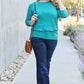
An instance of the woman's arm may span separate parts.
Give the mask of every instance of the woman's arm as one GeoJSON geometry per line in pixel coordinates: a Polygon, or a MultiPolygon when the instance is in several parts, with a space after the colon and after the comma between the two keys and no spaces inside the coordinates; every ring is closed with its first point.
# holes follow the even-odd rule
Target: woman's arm
{"type": "Polygon", "coordinates": [[[57,10],[58,12],[58,18],[64,18],[68,17],[68,12],[65,7],[61,1],[62,0],[57,0],[59,6],[59,10],[57,10]]]}
{"type": "Polygon", "coordinates": [[[37,14],[35,14],[33,15],[32,9],[32,5],[33,5],[35,4],[31,3],[28,8],[27,14],[25,22],[27,26],[31,26],[36,22],[37,18],[37,14]]]}
{"type": "Polygon", "coordinates": [[[25,22],[27,26],[32,26],[31,22],[32,12],[32,8],[31,10],[32,6],[31,3],[28,8],[26,17],[25,22]]]}
{"type": "Polygon", "coordinates": [[[65,7],[61,1],[62,0],[57,0],[60,10],[64,10],[65,8],[65,7]]]}

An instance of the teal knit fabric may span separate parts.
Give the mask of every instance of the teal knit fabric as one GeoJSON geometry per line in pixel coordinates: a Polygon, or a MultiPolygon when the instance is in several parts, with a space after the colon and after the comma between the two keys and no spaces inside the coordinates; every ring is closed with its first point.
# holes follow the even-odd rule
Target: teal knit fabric
{"type": "MultiPolygon", "coordinates": [[[[58,40],[58,18],[64,18],[68,17],[68,13],[66,9],[62,10],[57,10],[56,7],[57,6],[55,6],[50,2],[43,2],[35,1],[36,5],[36,10],[37,18],[38,18],[35,24],[34,29],[32,36],[33,37],[37,37],[47,39],[58,40]]],[[[35,13],[34,2],[33,2],[31,3],[30,3],[28,8],[27,15],[25,21],[26,25],[30,27],[31,27],[31,32],[33,28],[33,24],[32,27],[29,23],[31,19],[32,15],[36,14],[35,13]]]]}

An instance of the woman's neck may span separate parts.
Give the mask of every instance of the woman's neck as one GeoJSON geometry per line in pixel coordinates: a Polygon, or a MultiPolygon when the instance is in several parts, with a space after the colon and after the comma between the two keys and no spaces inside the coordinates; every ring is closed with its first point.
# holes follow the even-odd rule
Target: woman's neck
{"type": "Polygon", "coordinates": [[[39,2],[47,2],[51,0],[49,0],[39,0],[39,2]]]}

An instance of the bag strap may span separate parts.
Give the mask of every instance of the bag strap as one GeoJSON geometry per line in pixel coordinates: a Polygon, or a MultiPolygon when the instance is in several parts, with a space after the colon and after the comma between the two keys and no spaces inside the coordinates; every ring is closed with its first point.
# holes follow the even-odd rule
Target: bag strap
{"type": "MultiPolygon", "coordinates": [[[[29,40],[31,40],[33,31],[34,30],[35,22],[33,26],[33,27],[29,40]]],[[[34,1],[35,13],[36,15],[36,5],[34,1]]]]}

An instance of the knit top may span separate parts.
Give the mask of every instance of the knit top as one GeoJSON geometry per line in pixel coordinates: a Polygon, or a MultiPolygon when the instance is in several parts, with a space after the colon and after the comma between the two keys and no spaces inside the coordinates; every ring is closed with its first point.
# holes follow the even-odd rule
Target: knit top
{"type": "MultiPolygon", "coordinates": [[[[58,18],[66,18],[68,15],[68,11],[67,13],[66,7],[64,10],[60,10],[59,8],[59,11],[56,7],[56,6],[53,5],[50,1],[46,2],[35,1],[36,5],[36,10],[37,18],[38,18],[35,23],[34,30],[32,36],[33,37],[37,37],[41,38],[48,39],[58,40],[58,18]]],[[[33,28],[33,27],[34,26],[29,24],[29,23],[31,19],[32,15],[36,14],[35,13],[35,11],[34,2],[30,3],[28,8],[27,15],[25,21],[26,25],[30,27],[31,27],[31,32],[33,28]]]]}

